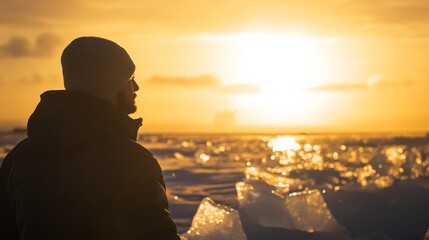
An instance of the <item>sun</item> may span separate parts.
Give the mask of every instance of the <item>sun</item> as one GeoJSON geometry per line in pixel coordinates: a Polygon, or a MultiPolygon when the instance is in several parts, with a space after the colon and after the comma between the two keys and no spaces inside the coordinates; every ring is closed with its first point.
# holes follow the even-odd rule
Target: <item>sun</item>
{"type": "MultiPolygon", "coordinates": [[[[309,118],[315,107],[314,98],[306,94],[305,90],[324,83],[329,78],[330,58],[325,49],[326,41],[317,38],[301,37],[288,34],[262,33],[241,33],[231,37],[236,42],[231,70],[231,79],[236,82],[261,86],[262,92],[251,95],[237,94],[234,98],[235,108],[256,113],[261,116],[270,116],[273,124],[300,124],[304,122],[315,121],[309,118]]],[[[266,122],[266,119],[260,121],[266,122]]]]}
{"type": "Polygon", "coordinates": [[[255,33],[244,33],[236,35],[236,38],[240,43],[237,50],[234,65],[234,77],[238,81],[250,84],[260,84],[264,89],[271,90],[286,89],[297,90],[301,90],[312,86],[325,76],[325,71],[327,62],[320,46],[320,42],[316,39],[300,37],[291,35],[279,34],[255,33]]]}

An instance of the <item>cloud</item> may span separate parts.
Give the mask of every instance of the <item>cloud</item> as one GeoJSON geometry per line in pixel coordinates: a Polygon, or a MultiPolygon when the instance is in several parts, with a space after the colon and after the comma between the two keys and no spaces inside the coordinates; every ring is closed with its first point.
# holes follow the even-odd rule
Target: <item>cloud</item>
{"type": "Polygon", "coordinates": [[[352,3],[356,8],[357,11],[361,13],[366,12],[368,18],[377,22],[393,24],[396,23],[412,23],[414,24],[420,22],[424,23],[429,20],[428,12],[429,10],[429,1],[411,0],[406,1],[396,0],[387,0],[385,1],[373,1],[370,3],[366,1],[356,1],[352,3]]]}
{"type": "Polygon", "coordinates": [[[23,77],[17,80],[18,85],[19,84],[26,85],[33,85],[42,83],[44,81],[43,77],[39,74],[37,73],[33,73],[32,76],[28,77],[23,77]]]}
{"type": "Polygon", "coordinates": [[[344,34],[369,33],[384,36],[388,34],[402,37],[406,34],[410,35],[427,34],[429,27],[427,23],[429,19],[429,1],[419,0],[335,0],[313,1],[289,1],[270,0],[214,1],[210,0],[188,1],[176,1],[172,0],[158,1],[154,0],[142,1],[137,0],[115,1],[95,0],[91,1],[77,0],[66,0],[62,1],[48,0],[29,1],[25,0],[0,0],[2,12],[0,16],[0,25],[32,27],[39,26],[60,28],[73,26],[78,28],[83,24],[96,28],[103,26],[119,26],[118,31],[128,30],[131,32],[145,28],[151,31],[184,32],[230,32],[244,29],[255,28],[272,30],[287,29],[300,31],[333,34],[344,34]],[[334,8],[335,14],[331,14],[334,8]],[[218,16],[221,11],[222,17],[218,16]]]}
{"type": "Polygon", "coordinates": [[[158,76],[154,76],[152,77],[147,81],[151,84],[161,86],[168,86],[191,87],[199,88],[204,87],[217,87],[221,84],[220,83],[218,79],[211,75],[207,74],[208,75],[203,75],[192,77],[174,77],[158,76]]]}
{"type": "Polygon", "coordinates": [[[410,86],[414,84],[414,82],[410,79],[386,79],[382,73],[374,73],[368,78],[367,82],[367,86],[370,87],[399,87],[410,86]]]}
{"type": "Polygon", "coordinates": [[[258,93],[262,91],[262,90],[261,86],[252,84],[236,84],[234,85],[227,85],[220,88],[221,93],[222,92],[229,93],[258,93]]]}
{"type": "Polygon", "coordinates": [[[360,90],[372,88],[378,88],[401,87],[405,87],[413,85],[415,83],[409,79],[386,79],[382,73],[373,73],[368,79],[366,83],[354,83],[348,84],[336,83],[332,83],[320,86],[316,86],[305,90],[309,92],[322,91],[337,91],[356,90],[360,90]]]}
{"type": "Polygon", "coordinates": [[[156,76],[152,76],[148,81],[149,84],[166,87],[175,87],[198,88],[203,88],[212,89],[219,92],[223,93],[232,94],[247,94],[258,93],[262,91],[261,86],[253,84],[242,84],[222,85],[219,79],[210,74],[201,75],[192,77],[178,77],[156,76]]]}
{"type": "Polygon", "coordinates": [[[15,86],[16,84],[23,85],[32,85],[39,84],[46,81],[45,80],[45,79],[41,74],[37,73],[33,73],[33,74],[16,78],[13,78],[12,81],[8,81],[6,82],[4,77],[1,74],[0,77],[0,86],[15,86]]]}
{"type": "Polygon", "coordinates": [[[5,44],[0,46],[0,57],[21,57],[28,56],[30,53],[30,45],[28,40],[24,38],[20,37],[13,37],[5,44]]]}
{"type": "Polygon", "coordinates": [[[48,57],[53,55],[55,50],[60,46],[62,42],[58,36],[52,33],[46,33],[39,35],[36,41],[34,52],[33,52],[35,56],[43,56],[48,57]]]}
{"type": "Polygon", "coordinates": [[[36,38],[34,46],[32,46],[29,40],[23,37],[13,37],[9,39],[6,43],[0,46],[0,58],[10,58],[33,57],[47,57],[52,56],[54,52],[61,43],[61,41],[59,37],[52,33],[45,33],[40,35],[36,38]]]}
{"type": "Polygon", "coordinates": [[[76,15],[76,11],[79,9],[83,11],[92,9],[85,6],[85,2],[81,0],[66,0],[62,1],[50,0],[39,0],[35,1],[19,0],[10,1],[8,0],[0,0],[0,5],[3,13],[0,16],[0,25],[26,26],[31,28],[37,26],[49,26],[58,25],[58,23],[63,23],[67,22],[74,17],[77,19],[80,14],[76,15]]]}
{"type": "Polygon", "coordinates": [[[329,84],[320,86],[316,86],[311,88],[306,89],[306,91],[340,91],[349,90],[364,89],[368,87],[366,84],[337,84],[331,83],[329,84]]]}

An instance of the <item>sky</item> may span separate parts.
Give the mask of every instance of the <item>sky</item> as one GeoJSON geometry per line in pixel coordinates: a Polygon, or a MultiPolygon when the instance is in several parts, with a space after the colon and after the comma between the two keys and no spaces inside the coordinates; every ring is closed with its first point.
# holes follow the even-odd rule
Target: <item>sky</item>
{"type": "Polygon", "coordinates": [[[187,133],[210,132],[275,132],[279,133],[360,132],[429,132],[429,112],[426,107],[429,103],[429,69],[427,59],[429,52],[429,1],[413,0],[404,1],[394,0],[324,0],[318,1],[256,0],[180,0],[128,0],[124,1],[98,0],[91,1],[77,0],[56,1],[52,0],[0,0],[0,129],[23,127],[40,99],[40,94],[47,90],[63,88],[60,59],[63,48],[74,39],[81,36],[99,36],[115,41],[126,49],[136,64],[135,78],[140,86],[137,99],[138,111],[131,117],[144,117],[142,132],[182,132],[187,133]]]}

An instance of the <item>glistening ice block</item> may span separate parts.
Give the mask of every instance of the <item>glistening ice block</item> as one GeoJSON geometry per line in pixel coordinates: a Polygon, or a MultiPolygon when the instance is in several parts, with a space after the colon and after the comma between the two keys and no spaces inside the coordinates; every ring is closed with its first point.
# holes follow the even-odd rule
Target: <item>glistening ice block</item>
{"type": "Polygon", "coordinates": [[[265,227],[272,227],[311,232],[343,232],[344,228],[340,225],[332,215],[321,194],[318,190],[309,191],[284,195],[275,191],[275,188],[260,180],[248,180],[245,182],[240,182],[236,184],[237,193],[240,206],[240,210],[245,211],[250,218],[255,222],[265,227]]]}
{"type": "Polygon", "coordinates": [[[217,204],[210,198],[207,197],[202,200],[192,221],[191,228],[187,232],[180,237],[184,240],[217,240],[222,239],[229,240],[227,239],[236,240],[247,240],[246,236],[243,230],[238,211],[231,208],[217,204]]]}
{"type": "Polygon", "coordinates": [[[284,204],[284,200],[282,196],[277,195],[274,187],[261,180],[248,180],[245,182],[240,182],[236,183],[236,187],[238,199],[240,206],[240,211],[244,211],[250,218],[253,221],[264,227],[272,227],[288,229],[295,229],[294,224],[288,211],[284,204]]]}
{"type": "Polygon", "coordinates": [[[292,217],[294,224],[295,228],[302,231],[315,232],[331,232],[331,230],[337,229],[339,224],[332,215],[323,198],[319,190],[314,190],[310,191],[306,191],[297,193],[292,193],[284,199],[285,206],[292,217]]]}

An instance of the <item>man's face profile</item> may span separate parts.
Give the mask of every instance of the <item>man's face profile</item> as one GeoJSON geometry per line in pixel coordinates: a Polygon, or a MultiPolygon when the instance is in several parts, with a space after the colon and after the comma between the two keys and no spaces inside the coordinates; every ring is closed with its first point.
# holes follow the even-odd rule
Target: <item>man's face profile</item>
{"type": "Polygon", "coordinates": [[[126,114],[131,114],[136,112],[137,108],[135,103],[135,99],[137,96],[135,92],[136,92],[140,89],[139,88],[138,84],[135,82],[134,77],[118,92],[117,97],[117,104],[115,104],[118,109],[122,112],[126,114]]]}

